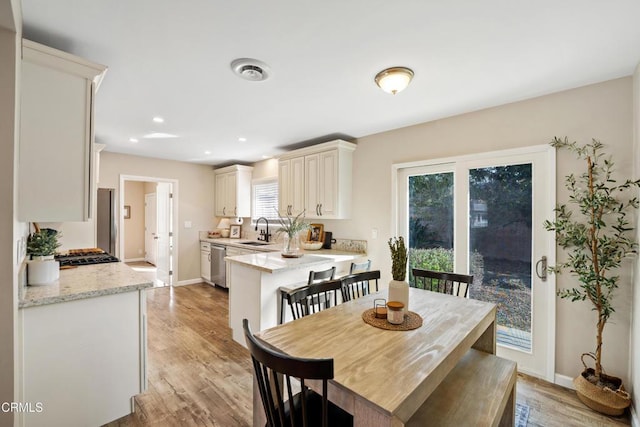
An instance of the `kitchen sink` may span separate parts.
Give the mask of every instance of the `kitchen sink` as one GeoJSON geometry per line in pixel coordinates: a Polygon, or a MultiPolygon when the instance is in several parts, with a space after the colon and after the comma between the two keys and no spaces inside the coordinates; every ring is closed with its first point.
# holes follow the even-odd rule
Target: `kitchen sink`
{"type": "Polygon", "coordinates": [[[246,242],[239,242],[240,244],[254,246],[258,246],[269,245],[270,243],[254,241],[250,241],[246,242]]]}

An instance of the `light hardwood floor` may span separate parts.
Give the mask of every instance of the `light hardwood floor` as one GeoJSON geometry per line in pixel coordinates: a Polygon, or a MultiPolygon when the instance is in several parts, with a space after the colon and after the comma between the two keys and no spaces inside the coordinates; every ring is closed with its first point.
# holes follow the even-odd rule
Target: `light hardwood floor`
{"type": "MultiPolygon", "coordinates": [[[[248,351],[232,339],[228,323],[228,291],[203,284],[148,289],[148,390],[135,398],[137,412],[108,424],[108,427],[143,426],[250,426],[252,418],[252,381],[250,360],[248,351]]],[[[530,406],[528,426],[619,426],[630,425],[629,417],[613,418],[600,415],[588,409],[578,400],[573,391],[519,374],[517,386],[517,402],[530,406]]]]}

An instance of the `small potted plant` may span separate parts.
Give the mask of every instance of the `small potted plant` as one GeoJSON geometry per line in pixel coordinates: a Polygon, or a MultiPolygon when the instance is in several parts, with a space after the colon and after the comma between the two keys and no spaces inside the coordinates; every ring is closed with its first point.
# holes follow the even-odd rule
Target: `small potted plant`
{"type": "Polygon", "coordinates": [[[409,302],[409,284],[405,281],[407,270],[407,249],[405,245],[404,239],[401,235],[400,237],[389,238],[388,244],[390,249],[392,262],[392,275],[393,279],[389,284],[388,301],[398,301],[404,303],[404,312],[408,312],[409,302]]]}
{"type": "Polygon", "coordinates": [[[287,214],[286,217],[282,217],[278,211],[280,227],[276,232],[278,234],[283,234],[283,249],[281,255],[286,258],[294,258],[301,257],[303,254],[300,249],[300,233],[309,229],[309,224],[304,221],[304,211],[293,217],[287,214]]]}
{"type": "Polygon", "coordinates": [[[59,277],[59,262],[55,261],[54,257],[56,250],[60,245],[59,240],[60,234],[55,230],[47,228],[40,229],[38,225],[34,222],[35,231],[29,235],[27,242],[27,253],[31,258],[27,263],[28,280],[27,281],[29,285],[40,285],[55,282],[59,277]]]}
{"type": "Polygon", "coordinates": [[[565,184],[569,192],[569,202],[576,207],[576,213],[563,203],[555,208],[556,216],[555,221],[545,221],[544,225],[547,230],[555,232],[558,245],[567,251],[568,260],[555,266],[552,271],[559,273],[566,268],[578,279],[578,284],[572,288],[558,291],[559,297],[577,301],[587,301],[597,316],[596,329],[595,351],[582,354],[583,372],[573,380],[578,396],[590,408],[609,415],[621,415],[630,403],[629,395],[624,391],[621,379],[605,374],[601,363],[603,346],[603,332],[608,319],[615,311],[612,305],[614,291],[618,287],[620,279],[615,272],[620,266],[624,258],[637,253],[637,243],[630,238],[632,229],[626,217],[630,210],[637,209],[639,203],[636,197],[625,197],[625,190],[640,187],[640,180],[626,180],[619,183],[612,177],[614,162],[602,152],[603,144],[595,139],[590,143],[580,146],[565,139],[554,138],[551,145],[557,148],[569,150],[585,161],[586,170],[578,176],[571,174],[566,177],[565,184]],[[587,367],[584,357],[592,358],[596,369],[587,367]]]}

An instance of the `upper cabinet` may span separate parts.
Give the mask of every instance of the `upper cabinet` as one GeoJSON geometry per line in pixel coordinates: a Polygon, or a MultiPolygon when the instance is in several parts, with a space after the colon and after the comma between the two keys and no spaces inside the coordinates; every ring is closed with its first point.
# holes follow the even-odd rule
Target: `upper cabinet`
{"type": "Polygon", "coordinates": [[[337,140],[293,151],[281,157],[279,161],[279,208],[282,214],[296,215],[304,210],[306,218],[331,219],[345,219],[350,217],[351,213],[352,179],[352,167],[353,155],[356,145],[342,140],[337,140]]]}
{"type": "Polygon", "coordinates": [[[91,217],[94,187],[93,157],[94,119],[93,115],[95,94],[107,67],[27,40],[23,40],[21,72],[21,106],[20,117],[18,218],[22,221],[62,222],[67,221],[86,221],[91,217]]]}
{"type": "Polygon", "coordinates": [[[215,170],[215,215],[223,217],[251,217],[251,191],[252,167],[239,165],[234,165],[227,167],[215,170]]]}

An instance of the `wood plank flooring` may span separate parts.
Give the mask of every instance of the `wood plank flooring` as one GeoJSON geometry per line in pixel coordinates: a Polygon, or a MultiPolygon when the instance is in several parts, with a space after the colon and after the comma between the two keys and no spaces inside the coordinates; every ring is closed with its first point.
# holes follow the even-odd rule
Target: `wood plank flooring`
{"type": "MultiPolygon", "coordinates": [[[[148,391],[135,397],[136,407],[135,413],[108,424],[108,427],[169,426],[250,426],[252,419],[252,381],[250,360],[248,351],[232,339],[228,323],[228,291],[205,284],[176,287],[152,288],[148,290],[148,391]]],[[[614,418],[604,416],[587,409],[572,391],[519,373],[517,387],[517,402],[530,406],[528,427],[546,426],[630,426],[629,417],[614,418]]]]}

